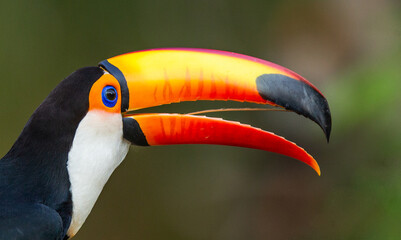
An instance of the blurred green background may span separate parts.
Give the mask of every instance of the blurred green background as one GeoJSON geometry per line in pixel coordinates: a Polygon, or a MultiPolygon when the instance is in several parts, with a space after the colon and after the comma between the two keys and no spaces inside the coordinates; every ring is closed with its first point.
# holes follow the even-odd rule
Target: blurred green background
{"type": "MultiPolygon", "coordinates": [[[[217,49],[237,52],[265,59],[287,67],[306,77],[327,96],[332,112],[333,128],[330,144],[326,143],[323,133],[316,124],[294,113],[258,112],[211,114],[228,119],[244,122],[274,132],[298,143],[317,159],[322,169],[322,176],[318,177],[309,167],[293,159],[267,152],[241,148],[217,146],[178,146],[145,148],[133,147],[127,158],[110,179],[91,214],[75,239],[158,239],[191,240],[214,239],[218,240],[269,239],[400,239],[401,231],[401,2],[397,0],[307,0],[303,1],[265,0],[231,1],[227,0],[173,1],[150,0],[146,1],[16,1],[0,2],[0,48],[1,78],[0,99],[1,113],[0,130],[1,136],[0,153],[4,155],[16,139],[30,115],[46,96],[61,80],[80,67],[95,65],[101,60],[123,53],[142,49],[164,47],[193,47],[217,49]]],[[[172,112],[185,112],[214,107],[247,106],[243,104],[211,103],[172,104],[162,110],[172,112]]]]}

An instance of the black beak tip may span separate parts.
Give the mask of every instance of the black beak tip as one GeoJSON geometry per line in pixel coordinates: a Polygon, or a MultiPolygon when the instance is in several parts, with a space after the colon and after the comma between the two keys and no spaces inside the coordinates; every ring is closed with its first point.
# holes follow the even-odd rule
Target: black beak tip
{"type": "Polygon", "coordinates": [[[262,98],[285,108],[288,110],[293,111],[310,119],[317,123],[323,130],[327,140],[329,141],[331,130],[331,115],[328,103],[324,96],[312,86],[304,82],[279,74],[263,74],[256,79],[257,89],[262,98]]]}
{"type": "MultiPolygon", "coordinates": [[[[313,95],[310,91],[312,97],[307,98],[307,101],[303,101],[303,106],[298,104],[298,108],[295,108],[296,112],[314,121],[320,126],[324,133],[326,137],[327,142],[329,142],[331,133],[332,123],[331,113],[329,107],[328,103],[324,96],[317,92],[313,90],[313,95]]],[[[293,108],[288,110],[294,110],[293,108]]]]}
{"type": "Polygon", "coordinates": [[[331,133],[332,123],[331,115],[329,107],[326,100],[326,104],[323,106],[324,110],[322,115],[323,117],[319,120],[321,121],[316,121],[318,124],[322,129],[323,130],[326,137],[328,144],[329,142],[331,133]]]}

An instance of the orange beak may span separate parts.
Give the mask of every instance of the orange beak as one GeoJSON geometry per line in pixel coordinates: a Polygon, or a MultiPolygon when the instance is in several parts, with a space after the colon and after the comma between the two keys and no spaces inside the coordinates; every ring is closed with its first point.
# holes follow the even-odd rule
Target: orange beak
{"type": "Polygon", "coordinates": [[[239,54],[214,50],[194,49],[156,49],[130,53],[111,58],[99,64],[120,82],[122,99],[121,110],[124,117],[124,137],[134,144],[146,146],[178,144],[212,144],[238,146],[259,149],[279,153],[299,160],[309,165],[320,175],[320,170],[318,164],[305,150],[277,135],[257,128],[235,122],[189,114],[134,114],[135,110],[176,102],[204,100],[225,100],[266,104],[280,107],[301,114],[317,123],[323,130],[328,140],[330,135],[331,125],[331,116],[327,101],[318,89],[302,77],[291,71],[275,64],[259,59],[239,54]]]}

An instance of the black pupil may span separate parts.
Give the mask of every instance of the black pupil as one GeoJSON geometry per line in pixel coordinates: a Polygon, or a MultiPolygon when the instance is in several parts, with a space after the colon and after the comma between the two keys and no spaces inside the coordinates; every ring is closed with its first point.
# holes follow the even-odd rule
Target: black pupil
{"type": "Polygon", "coordinates": [[[111,101],[115,100],[116,96],[116,93],[114,89],[107,89],[106,92],[106,98],[111,101]]]}

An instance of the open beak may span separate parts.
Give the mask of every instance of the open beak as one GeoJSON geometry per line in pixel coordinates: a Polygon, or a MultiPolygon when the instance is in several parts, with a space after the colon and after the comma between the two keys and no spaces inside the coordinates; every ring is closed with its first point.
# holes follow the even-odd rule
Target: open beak
{"type": "Polygon", "coordinates": [[[124,116],[123,125],[124,137],[134,144],[145,146],[180,144],[212,144],[238,146],[259,149],[279,153],[299,160],[309,165],[320,175],[320,170],[316,161],[303,149],[281,137],[266,131],[236,122],[190,114],[170,114],[160,113],[132,114],[136,110],[175,102],[205,100],[227,100],[271,105],[284,108],[302,115],[316,122],[323,129],[328,141],[331,128],[331,116],[327,101],[319,90],[302,77],[291,71],[275,64],[259,59],[244,55],[221,51],[200,49],[156,49],[129,53],[101,61],[100,66],[110,73],[120,82],[122,99],[121,110],[124,116]]]}

